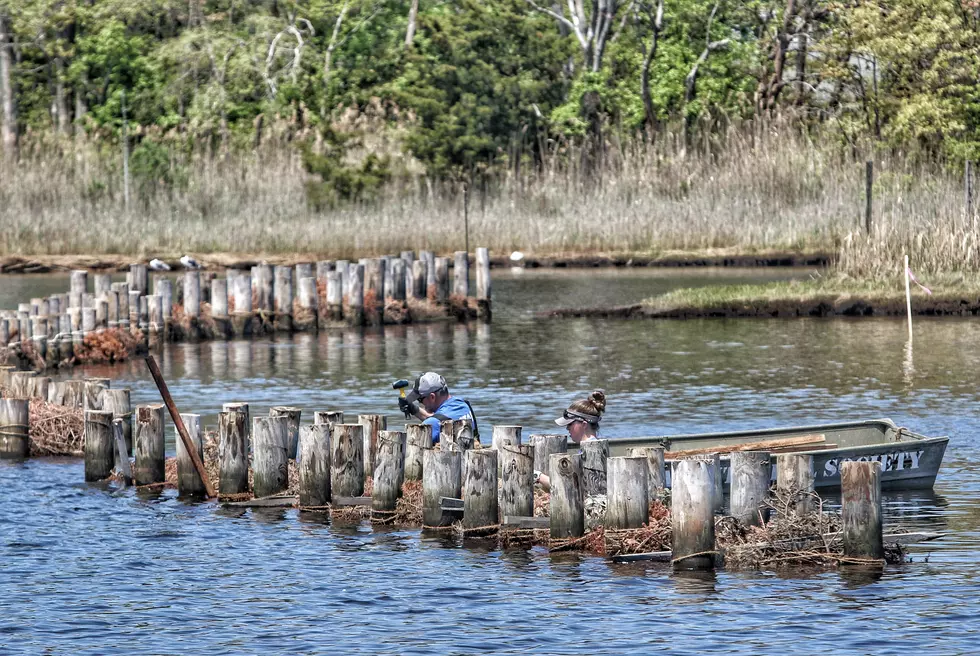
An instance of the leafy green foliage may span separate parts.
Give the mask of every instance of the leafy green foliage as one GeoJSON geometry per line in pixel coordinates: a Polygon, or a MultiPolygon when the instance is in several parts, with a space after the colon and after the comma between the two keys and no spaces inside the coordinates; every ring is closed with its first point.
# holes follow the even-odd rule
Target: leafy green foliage
{"type": "Polygon", "coordinates": [[[318,176],[319,180],[306,181],[305,188],[309,205],[317,211],[332,208],[343,202],[370,201],[390,177],[390,161],[387,156],[381,157],[371,152],[358,164],[346,164],[344,159],[350,137],[325,129],[325,142],[321,152],[315,152],[310,145],[304,146],[302,153],[304,167],[308,173],[318,176]]]}

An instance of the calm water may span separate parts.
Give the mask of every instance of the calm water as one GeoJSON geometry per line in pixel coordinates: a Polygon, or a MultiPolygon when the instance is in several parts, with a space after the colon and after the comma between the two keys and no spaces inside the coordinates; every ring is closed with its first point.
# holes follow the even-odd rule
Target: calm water
{"type": "MultiPolygon", "coordinates": [[[[980,611],[975,563],[980,553],[980,478],[972,461],[980,451],[980,398],[975,381],[980,364],[980,322],[918,320],[913,354],[906,351],[904,323],[889,320],[701,321],[535,321],[530,312],[548,307],[632,302],[680,284],[710,284],[769,275],[761,272],[529,271],[494,277],[495,321],[491,326],[424,326],[385,330],[384,334],[349,331],[268,341],[175,345],[157,355],[179,406],[212,422],[223,401],[249,401],[256,415],[275,403],[305,408],[387,413],[391,426],[401,423],[390,381],[431,368],[444,373],[454,391],[471,399],[488,431],[490,423],[522,423],[526,434],[555,429],[550,422],[570,400],[602,386],[610,398],[604,430],[608,437],[718,430],[888,416],[920,432],[953,436],[934,491],[885,495],[887,525],[947,532],[945,540],[912,547],[913,562],[889,569],[877,580],[835,572],[806,575],[719,572],[711,577],[682,576],[656,564],[614,565],[601,558],[550,554],[541,549],[507,551],[422,537],[418,531],[335,525],[295,510],[231,511],[176,500],[172,491],[155,497],[83,485],[81,461],[37,460],[0,467],[0,653],[473,653],[818,653],[976,653],[973,619],[980,611]]],[[[86,373],[113,376],[113,385],[132,387],[134,404],[157,400],[140,362],[112,368],[89,368],[86,373]]],[[[0,303],[62,289],[64,278],[0,278],[0,303]]]]}

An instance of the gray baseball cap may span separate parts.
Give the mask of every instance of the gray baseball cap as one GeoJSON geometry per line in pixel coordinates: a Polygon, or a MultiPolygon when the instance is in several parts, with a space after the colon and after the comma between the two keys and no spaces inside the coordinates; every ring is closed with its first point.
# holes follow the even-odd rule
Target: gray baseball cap
{"type": "Polygon", "coordinates": [[[427,372],[416,378],[412,391],[406,395],[407,402],[411,403],[432,393],[437,392],[448,388],[446,381],[444,377],[434,372],[427,372]]]}

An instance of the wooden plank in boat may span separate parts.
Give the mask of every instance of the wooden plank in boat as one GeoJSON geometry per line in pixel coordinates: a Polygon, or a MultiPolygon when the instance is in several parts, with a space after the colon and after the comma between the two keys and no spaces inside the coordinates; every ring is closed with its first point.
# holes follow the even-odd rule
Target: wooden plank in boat
{"type": "Polygon", "coordinates": [[[761,441],[737,444],[722,445],[677,451],[668,451],[666,456],[673,459],[715,453],[729,453],[739,451],[770,451],[775,449],[814,445],[826,443],[826,438],[824,434],[813,434],[804,436],[761,441]]]}

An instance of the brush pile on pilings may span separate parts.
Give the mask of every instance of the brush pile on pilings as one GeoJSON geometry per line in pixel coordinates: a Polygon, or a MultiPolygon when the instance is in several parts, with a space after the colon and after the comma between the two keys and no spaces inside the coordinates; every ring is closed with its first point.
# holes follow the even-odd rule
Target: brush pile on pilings
{"type": "Polygon", "coordinates": [[[408,250],[397,256],[305,263],[292,266],[255,265],[248,270],[228,269],[225,277],[195,269],[180,272],[176,285],[166,272],[152,275],[145,264],[131,265],[126,282],[112,282],[110,274],[97,273],[91,286],[87,270],[72,271],[69,292],[18,304],[17,310],[0,310],[0,360],[37,371],[83,363],[122,361],[163,342],[218,339],[313,331],[335,327],[491,319],[490,259],[486,248],[478,248],[475,255],[476,281],[475,294],[470,294],[470,255],[458,251],[451,260],[423,250],[417,256],[408,250]]]}

